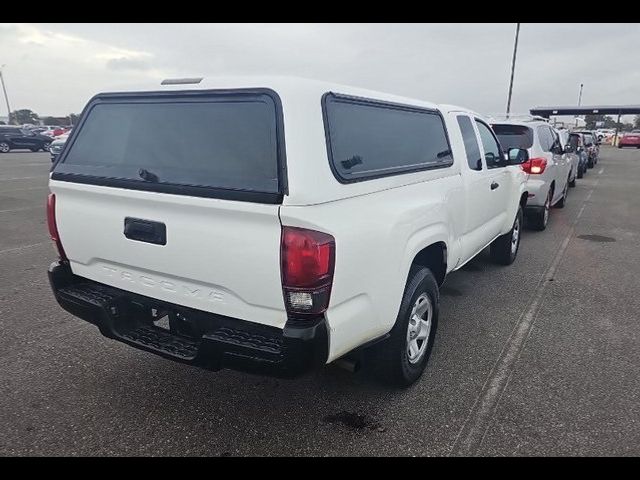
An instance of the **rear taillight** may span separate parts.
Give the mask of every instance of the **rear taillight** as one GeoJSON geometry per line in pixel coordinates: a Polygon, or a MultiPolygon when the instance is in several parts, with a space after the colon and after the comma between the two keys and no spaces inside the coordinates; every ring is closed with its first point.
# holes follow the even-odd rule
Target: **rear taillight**
{"type": "Polygon", "coordinates": [[[47,200],[47,218],[49,233],[51,238],[58,253],[59,257],[61,261],[68,261],[67,257],[65,253],[62,245],[57,227],[55,210],[56,208],[56,198],[54,193],[50,193],[47,200]]]}
{"type": "Polygon", "coordinates": [[[281,241],[281,274],[283,291],[286,309],[288,313],[299,314],[320,314],[326,311],[328,307],[333,279],[335,259],[335,241],[333,236],[317,231],[293,227],[283,227],[281,241]]]}
{"type": "Polygon", "coordinates": [[[533,174],[542,174],[547,166],[547,160],[543,158],[532,158],[522,164],[521,163],[521,167],[526,173],[533,174]]]}

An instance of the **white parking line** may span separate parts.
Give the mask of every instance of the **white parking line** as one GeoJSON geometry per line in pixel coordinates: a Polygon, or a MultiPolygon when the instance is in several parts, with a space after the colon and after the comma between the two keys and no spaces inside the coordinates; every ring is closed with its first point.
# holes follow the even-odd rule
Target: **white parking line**
{"type": "Polygon", "coordinates": [[[35,209],[44,209],[44,207],[42,206],[32,206],[30,207],[25,207],[14,209],[0,210],[0,213],[7,213],[23,211],[35,209]]]}
{"type": "Polygon", "coordinates": [[[598,171],[598,175],[602,174],[604,170],[604,168],[602,168],[598,171]]]}
{"type": "Polygon", "coordinates": [[[51,162],[44,162],[44,161],[40,163],[22,163],[16,162],[15,164],[9,165],[4,165],[7,167],[14,167],[33,166],[49,166],[50,168],[51,162]]]}
{"type": "Polygon", "coordinates": [[[514,327],[483,386],[482,390],[459,432],[451,449],[451,455],[472,456],[478,451],[490,426],[501,398],[509,382],[512,373],[529,336],[542,302],[549,280],[553,278],[562,259],[569,243],[575,232],[575,228],[585,209],[587,203],[598,183],[598,179],[583,202],[578,214],[572,223],[556,255],[547,270],[542,274],[532,299],[527,308],[514,327]]]}
{"type": "Polygon", "coordinates": [[[30,187],[19,189],[4,190],[0,190],[0,195],[7,193],[16,192],[26,191],[30,190],[49,189],[48,185],[43,185],[45,186],[30,187]]]}
{"type": "Polygon", "coordinates": [[[23,180],[26,179],[41,179],[45,177],[42,175],[38,175],[40,176],[36,176],[18,177],[10,178],[0,179],[0,182],[5,181],[23,180]]]}
{"type": "Polygon", "coordinates": [[[0,254],[15,252],[19,251],[38,246],[45,244],[49,242],[42,242],[38,243],[29,245],[11,248],[3,250],[0,250],[0,254]]]}

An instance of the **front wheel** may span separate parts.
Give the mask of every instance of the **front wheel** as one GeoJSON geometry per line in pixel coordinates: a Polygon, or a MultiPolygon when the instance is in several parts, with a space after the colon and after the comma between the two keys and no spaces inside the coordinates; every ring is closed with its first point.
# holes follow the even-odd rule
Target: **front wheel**
{"type": "Polygon", "coordinates": [[[523,221],[523,214],[522,207],[519,206],[514,222],[510,231],[494,240],[490,246],[490,254],[494,262],[504,265],[509,265],[513,263],[516,257],[519,248],[523,221]]]}
{"type": "Polygon", "coordinates": [[[50,145],[49,143],[42,145],[42,150],[46,152],[48,152],[50,149],[50,145]]]}
{"type": "Polygon", "coordinates": [[[10,145],[6,142],[0,142],[0,152],[3,153],[8,153],[10,150],[10,145]]]}
{"type": "Polygon", "coordinates": [[[578,167],[577,178],[579,179],[583,178],[584,174],[584,170],[586,170],[581,166],[578,167]]]}
{"type": "Polygon", "coordinates": [[[414,265],[411,269],[395,324],[390,333],[389,338],[372,346],[369,351],[369,359],[376,375],[386,383],[405,388],[413,384],[422,374],[429,359],[434,341],[437,325],[439,305],[439,291],[437,282],[432,272],[428,268],[414,265]]]}

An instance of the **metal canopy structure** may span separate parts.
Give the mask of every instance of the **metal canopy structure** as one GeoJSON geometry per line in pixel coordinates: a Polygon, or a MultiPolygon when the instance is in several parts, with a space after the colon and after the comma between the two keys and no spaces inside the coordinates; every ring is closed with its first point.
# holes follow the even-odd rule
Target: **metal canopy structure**
{"type": "Polygon", "coordinates": [[[629,115],[640,114],[640,105],[601,105],[599,106],[563,106],[537,107],[530,109],[531,115],[538,115],[547,118],[551,116],[570,115],[589,115],[593,114],[616,115],[629,115]]]}
{"type": "MultiPolygon", "coordinates": [[[[620,124],[620,117],[623,115],[631,115],[640,114],[640,105],[599,105],[597,106],[566,106],[544,107],[537,107],[530,109],[531,115],[537,115],[548,119],[550,116],[575,115],[589,115],[593,114],[608,115],[617,115],[617,125],[620,124]]],[[[613,141],[613,145],[615,145],[619,136],[619,129],[616,125],[616,129],[613,141]]]]}

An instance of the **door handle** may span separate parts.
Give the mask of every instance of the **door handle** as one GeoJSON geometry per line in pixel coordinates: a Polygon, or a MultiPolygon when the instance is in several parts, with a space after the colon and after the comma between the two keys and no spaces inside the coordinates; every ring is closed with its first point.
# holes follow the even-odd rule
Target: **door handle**
{"type": "Polygon", "coordinates": [[[496,189],[500,186],[499,185],[497,182],[493,181],[491,184],[491,190],[495,190],[496,189]]]}

